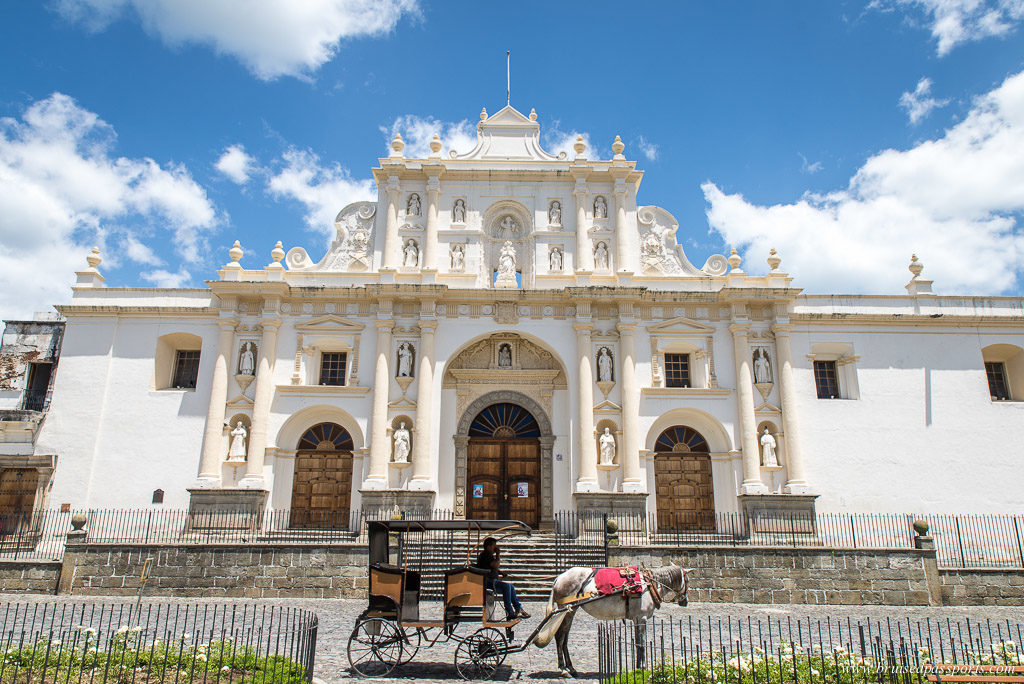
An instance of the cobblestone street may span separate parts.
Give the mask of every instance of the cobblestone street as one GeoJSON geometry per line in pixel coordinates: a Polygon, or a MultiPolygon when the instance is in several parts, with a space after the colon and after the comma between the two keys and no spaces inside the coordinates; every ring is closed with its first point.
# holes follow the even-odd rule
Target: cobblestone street
{"type": "MultiPolygon", "coordinates": [[[[920,619],[979,619],[1008,620],[1012,623],[1024,622],[1024,607],[923,608],[919,607],[906,608],[887,606],[764,606],[744,604],[692,603],[688,608],[666,603],[657,615],[662,618],[718,620],[728,618],[774,619],[790,617],[815,620],[830,617],[834,619],[895,618],[914,621],[920,619]]],[[[355,619],[365,606],[365,601],[352,599],[297,600],[270,599],[264,603],[305,608],[317,612],[320,622],[316,660],[316,678],[328,683],[358,681],[367,681],[354,676],[348,665],[346,646],[355,619]]],[[[397,668],[385,681],[461,681],[452,663],[455,643],[439,643],[431,648],[422,648],[412,663],[397,668]]],[[[553,644],[542,650],[531,648],[509,657],[495,679],[540,682],[556,679],[558,675],[556,655],[553,644]]],[[[576,618],[570,640],[574,661],[582,680],[592,680],[597,676],[596,621],[582,612],[576,618]]],[[[100,598],[39,595],[0,595],[0,603],[49,602],[81,602],[132,603],[123,597],[100,598]]],[[[535,603],[525,606],[533,616],[516,634],[519,641],[529,634],[543,615],[544,604],[535,603]]],[[[244,601],[155,598],[146,599],[146,603],[240,603],[244,601]]],[[[430,618],[440,605],[428,603],[422,616],[430,618]]]]}

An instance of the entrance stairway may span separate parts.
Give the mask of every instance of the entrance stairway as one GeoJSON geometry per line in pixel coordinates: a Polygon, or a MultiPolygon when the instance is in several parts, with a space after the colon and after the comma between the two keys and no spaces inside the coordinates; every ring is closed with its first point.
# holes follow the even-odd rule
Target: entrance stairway
{"type": "MultiPolygon", "coordinates": [[[[508,579],[515,587],[521,601],[547,601],[554,578],[565,568],[575,566],[598,567],[605,565],[605,552],[602,545],[585,544],[577,540],[551,533],[535,533],[528,537],[512,537],[500,541],[502,569],[510,574],[508,579]]],[[[399,565],[407,564],[407,568],[422,572],[421,597],[428,600],[438,600],[442,598],[444,572],[452,567],[466,564],[467,537],[466,533],[452,533],[443,538],[436,537],[424,540],[422,546],[417,542],[409,543],[397,559],[399,565]]],[[[469,565],[474,564],[480,547],[471,551],[469,565]]],[[[472,535],[472,545],[478,540],[472,535]]]]}

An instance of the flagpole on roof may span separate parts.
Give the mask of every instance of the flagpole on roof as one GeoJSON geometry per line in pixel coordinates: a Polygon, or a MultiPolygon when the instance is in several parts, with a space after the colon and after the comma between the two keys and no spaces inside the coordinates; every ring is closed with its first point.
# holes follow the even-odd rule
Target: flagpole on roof
{"type": "Polygon", "coordinates": [[[510,105],[510,51],[507,51],[507,105],[510,105]]]}

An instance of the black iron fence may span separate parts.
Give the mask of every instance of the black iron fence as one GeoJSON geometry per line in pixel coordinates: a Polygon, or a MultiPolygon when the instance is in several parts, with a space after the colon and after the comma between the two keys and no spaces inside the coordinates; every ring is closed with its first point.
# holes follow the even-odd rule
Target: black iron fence
{"type": "Polygon", "coordinates": [[[318,625],[317,615],[303,609],[247,604],[225,605],[50,603],[7,603],[3,608],[0,624],[0,682],[118,682],[187,681],[300,683],[312,681],[318,625]]]}
{"type": "Polygon", "coordinates": [[[73,514],[52,510],[33,511],[24,509],[4,510],[0,509],[0,558],[14,560],[60,560],[63,556],[66,536],[71,527],[70,521],[73,514]]]}
{"type": "Polygon", "coordinates": [[[960,674],[1013,674],[1009,668],[1024,666],[1022,625],[1006,621],[877,619],[832,619],[756,618],[715,620],[709,619],[651,620],[638,632],[631,623],[607,622],[599,624],[598,639],[600,679],[621,682],[656,682],[660,684],[699,684],[715,682],[745,684],[794,682],[800,684],[850,684],[873,682],[913,683],[926,681],[935,664],[956,664],[960,674]]]}

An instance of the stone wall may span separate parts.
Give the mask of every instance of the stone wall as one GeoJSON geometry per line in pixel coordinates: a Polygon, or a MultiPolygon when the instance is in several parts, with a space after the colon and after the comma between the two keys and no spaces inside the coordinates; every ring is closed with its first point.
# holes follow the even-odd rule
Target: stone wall
{"type": "Polygon", "coordinates": [[[154,559],[145,591],[151,595],[200,597],[365,598],[367,585],[367,547],[355,545],[312,546],[277,544],[239,546],[193,545],[174,545],[131,546],[100,544],[68,545],[63,572],[62,593],[86,595],[133,595],[137,592],[145,558],[154,559]]]}
{"type": "Polygon", "coordinates": [[[774,604],[922,605],[929,605],[929,593],[923,558],[929,552],[916,550],[797,549],[793,548],[760,547],[700,549],[655,549],[623,547],[609,550],[609,564],[613,566],[642,563],[655,566],[672,562],[695,571],[691,573],[688,595],[691,601],[774,604]]]}
{"type": "Polygon", "coordinates": [[[940,570],[941,592],[943,604],[972,606],[981,605],[1003,605],[1024,606],[1024,571],[1007,569],[973,569],[969,570],[940,570]]]}
{"type": "Polygon", "coordinates": [[[58,561],[30,561],[0,560],[0,593],[28,593],[55,594],[62,564],[58,561]]]}

